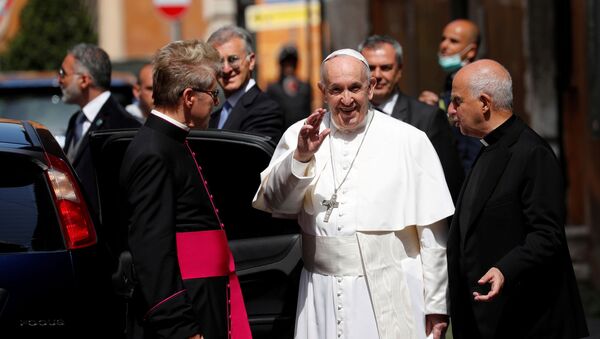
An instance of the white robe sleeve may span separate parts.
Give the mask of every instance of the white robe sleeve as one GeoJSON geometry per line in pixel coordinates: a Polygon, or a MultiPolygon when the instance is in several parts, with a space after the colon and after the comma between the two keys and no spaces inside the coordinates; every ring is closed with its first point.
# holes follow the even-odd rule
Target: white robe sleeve
{"type": "Polygon", "coordinates": [[[261,174],[261,183],[252,203],[253,207],[274,214],[291,215],[299,213],[303,205],[303,201],[307,190],[315,175],[315,161],[314,157],[309,162],[305,163],[300,162],[292,157],[296,148],[298,134],[301,123],[297,123],[288,129],[282,138],[275,151],[274,155],[270,164],[261,174]]]}
{"type": "Polygon", "coordinates": [[[446,249],[447,236],[448,228],[446,219],[425,226],[417,226],[418,237],[419,239],[422,264],[424,289],[425,314],[447,314],[448,284],[446,249]]]}

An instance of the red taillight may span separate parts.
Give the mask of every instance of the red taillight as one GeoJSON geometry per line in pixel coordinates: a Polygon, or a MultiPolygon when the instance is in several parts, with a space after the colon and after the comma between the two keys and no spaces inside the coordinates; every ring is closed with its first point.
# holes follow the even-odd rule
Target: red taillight
{"type": "Polygon", "coordinates": [[[74,178],[67,164],[61,159],[52,155],[48,155],[50,166],[46,172],[48,178],[51,185],[53,195],[56,202],[60,221],[65,239],[67,249],[73,249],[86,247],[97,243],[96,233],[85,202],[74,178]]]}

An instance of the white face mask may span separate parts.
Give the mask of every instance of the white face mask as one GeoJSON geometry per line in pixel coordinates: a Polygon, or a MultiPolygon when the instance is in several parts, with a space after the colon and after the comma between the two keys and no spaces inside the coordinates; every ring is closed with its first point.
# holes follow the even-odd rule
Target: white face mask
{"type": "Polygon", "coordinates": [[[461,51],[455,54],[447,56],[444,56],[438,53],[438,62],[444,71],[449,73],[459,69],[467,64],[467,60],[462,60],[462,56],[472,48],[471,44],[469,44],[461,51]]]}

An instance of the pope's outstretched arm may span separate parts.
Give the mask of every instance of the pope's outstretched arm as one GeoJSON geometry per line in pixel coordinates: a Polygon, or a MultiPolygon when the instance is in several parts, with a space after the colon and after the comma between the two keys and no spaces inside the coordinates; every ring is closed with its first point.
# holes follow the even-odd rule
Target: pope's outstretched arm
{"type": "Polygon", "coordinates": [[[269,212],[279,214],[295,214],[299,212],[307,189],[314,176],[314,155],[319,149],[324,140],[331,131],[327,128],[320,132],[321,124],[326,111],[319,107],[302,123],[298,123],[289,128],[280,141],[269,165],[261,174],[261,184],[253,200],[253,207],[269,212]]]}

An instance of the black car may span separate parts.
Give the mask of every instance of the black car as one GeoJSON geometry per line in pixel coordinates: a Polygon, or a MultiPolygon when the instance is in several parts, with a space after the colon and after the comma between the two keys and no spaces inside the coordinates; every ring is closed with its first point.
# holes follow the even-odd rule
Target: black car
{"type": "MultiPolygon", "coordinates": [[[[99,216],[90,215],[77,177],[50,131],[38,123],[0,118],[0,278],[0,338],[124,338],[125,302],[115,294],[111,278],[117,267],[119,252],[127,245],[127,221],[120,213],[123,196],[119,194],[118,172],[125,149],[135,134],[135,130],[93,132],[91,144],[97,169],[101,211],[99,216]]],[[[188,140],[202,167],[223,218],[238,272],[254,338],[292,338],[293,332],[298,284],[301,267],[301,254],[297,223],[293,220],[278,219],[251,207],[251,202],[259,183],[259,173],[267,166],[274,149],[268,139],[254,135],[222,131],[191,131],[188,140]]]]}
{"type": "Polygon", "coordinates": [[[107,277],[108,267],[103,261],[102,251],[99,246],[95,223],[88,211],[86,200],[81,191],[79,183],[62,150],[48,129],[41,125],[33,122],[5,119],[0,119],[0,220],[0,338],[24,338],[45,337],[66,338],[101,337],[85,334],[92,328],[100,326],[108,331],[110,326],[118,327],[115,321],[109,326],[104,325],[111,316],[106,316],[108,310],[118,310],[111,302],[110,281],[107,277]]]}
{"type": "MultiPolygon", "coordinates": [[[[274,150],[273,145],[268,138],[245,133],[220,130],[192,130],[187,139],[195,153],[220,212],[234,257],[254,338],[293,338],[299,276],[302,267],[299,228],[295,220],[273,218],[270,214],[251,208],[251,202],[260,182],[260,173],[268,164],[274,150]]],[[[92,133],[91,142],[92,152],[97,173],[100,199],[100,216],[103,235],[115,253],[126,248],[127,219],[122,208],[125,204],[124,197],[118,185],[118,175],[124,153],[136,132],[132,130],[100,131],[92,133]]]]}

